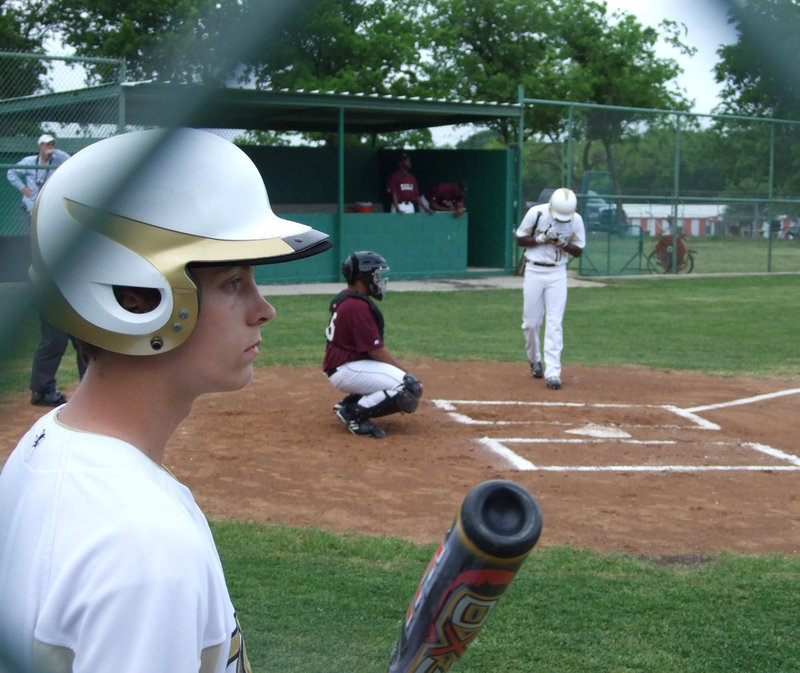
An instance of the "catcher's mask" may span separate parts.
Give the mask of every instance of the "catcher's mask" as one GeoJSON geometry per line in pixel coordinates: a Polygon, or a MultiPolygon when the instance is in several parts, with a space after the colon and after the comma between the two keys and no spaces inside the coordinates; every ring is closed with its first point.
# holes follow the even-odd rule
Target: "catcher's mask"
{"type": "Polygon", "coordinates": [[[385,297],[388,281],[387,275],[389,268],[385,259],[377,253],[369,251],[356,251],[344,260],[342,267],[342,272],[348,284],[352,285],[356,280],[361,280],[368,288],[370,295],[380,301],[385,297]]]}
{"type": "Polygon", "coordinates": [[[170,131],[144,131],[115,136],[87,146],[59,167],[41,190],[33,210],[31,232],[32,260],[29,275],[39,293],[42,312],[48,320],[79,339],[103,349],[131,355],[146,355],[168,351],[185,342],[196,324],[200,304],[198,287],[186,267],[229,265],[249,266],[294,260],[321,252],[331,247],[326,234],[274,215],[258,169],[242,150],[215,134],[181,127],[170,131]],[[156,290],[161,298],[152,310],[140,314],[127,311],[116,300],[114,288],[124,286],[156,290]]]}

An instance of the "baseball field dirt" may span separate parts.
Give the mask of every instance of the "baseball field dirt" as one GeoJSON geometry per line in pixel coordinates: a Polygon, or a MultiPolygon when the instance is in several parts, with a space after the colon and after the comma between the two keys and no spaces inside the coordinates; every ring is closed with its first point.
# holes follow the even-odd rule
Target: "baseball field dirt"
{"type": "MultiPolygon", "coordinates": [[[[800,380],[721,377],[678,371],[656,371],[634,366],[610,369],[564,365],[564,389],[555,392],[530,376],[526,363],[405,361],[426,388],[417,413],[377,419],[388,435],[382,440],[350,435],[330,411],[340,396],[316,367],[258,367],[252,383],[239,393],[203,396],[170,442],[164,464],[191,489],[208,518],[231,518],[400,537],[423,543],[440,541],[468,490],[481,481],[503,477],[525,486],[540,502],[544,523],[540,546],[569,546],[670,558],[702,557],[724,551],[749,554],[800,553],[800,462],[796,428],[800,380]]],[[[0,399],[0,461],[4,460],[18,438],[43,410],[29,405],[26,393],[0,399]]]]}

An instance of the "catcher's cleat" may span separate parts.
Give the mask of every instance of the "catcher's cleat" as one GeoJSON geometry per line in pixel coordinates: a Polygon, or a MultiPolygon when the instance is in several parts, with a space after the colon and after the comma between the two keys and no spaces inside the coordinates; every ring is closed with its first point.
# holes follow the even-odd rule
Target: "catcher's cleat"
{"type": "Polygon", "coordinates": [[[349,394],[334,405],[333,408],[334,413],[336,413],[343,408],[349,404],[351,405],[356,403],[360,399],[360,395],[356,394],[349,394]]]}
{"type": "Polygon", "coordinates": [[[46,393],[36,392],[37,391],[32,392],[30,403],[35,406],[47,406],[54,407],[59,406],[67,402],[66,396],[59,390],[54,390],[46,393]]]}
{"type": "Polygon", "coordinates": [[[551,377],[546,380],[547,387],[556,390],[561,389],[562,385],[560,378],[556,377],[551,377]]]}
{"type": "Polygon", "coordinates": [[[540,379],[544,377],[543,367],[541,362],[531,362],[530,367],[531,373],[534,378],[540,379]]]}
{"type": "Polygon", "coordinates": [[[347,427],[351,419],[351,416],[344,405],[338,404],[334,406],[333,410],[338,420],[339,420],[347,427]]]}
{"type": "Polygon", "coordinates": [[[349,431],[354,434],[372,436],[375,438],[382,438],[386,436],[386,432],[373,421],[369,419],[359,422],[352,420],[348,426],[349,431]]]}
{"type": "Polygon", "coordinates": [[[353,415],[352,408],[348,409],[347,407],[343,406],[335,412],[336,417],[344,424],[348,431],[355,435],[372,436],[376,438],[382,438],[386,435],[385,431],[376,424],[370,419],[357,420],[353,415]]]}

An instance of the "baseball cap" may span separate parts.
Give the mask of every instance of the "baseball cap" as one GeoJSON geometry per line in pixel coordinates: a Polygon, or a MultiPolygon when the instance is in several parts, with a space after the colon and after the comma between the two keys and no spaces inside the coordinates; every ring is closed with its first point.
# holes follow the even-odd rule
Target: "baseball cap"
{"type": "Polygon", "coordinates": [[[51,135],[49,134],[44,134],[40,136],[38,140],[38,144],[46,144],[51,142],[55,142],[55,138],[51,135]]]}

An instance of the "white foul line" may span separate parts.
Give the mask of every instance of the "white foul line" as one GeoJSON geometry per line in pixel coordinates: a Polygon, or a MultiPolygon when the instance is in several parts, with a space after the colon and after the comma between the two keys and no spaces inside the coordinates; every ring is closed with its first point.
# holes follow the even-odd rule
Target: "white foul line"
{"type": "Polygon", "coordinates": [[[703,411],[747,404],[754,403],[779,397],[800,393],[800,388],[795,388],[755,396],[721,403],[699,406],[683,410],[687,412],[692,412],[703,411]]]}
{"type": "Polygon", "coordinates": [[[663,405],[664,409],[671,411],[677,415],[693,422],[699,427],[710,430],[721,430],[721,426],[705,419],[692,412],[695,410],[682,409],[673,405],[663,405]]]}
{"type": "Polygon", "coordinates": [[[785,461],[800,467],[800,458],[794,455],[787,453],[766,445],[755,443],[746,442],[741,445],[785,461]]]}

